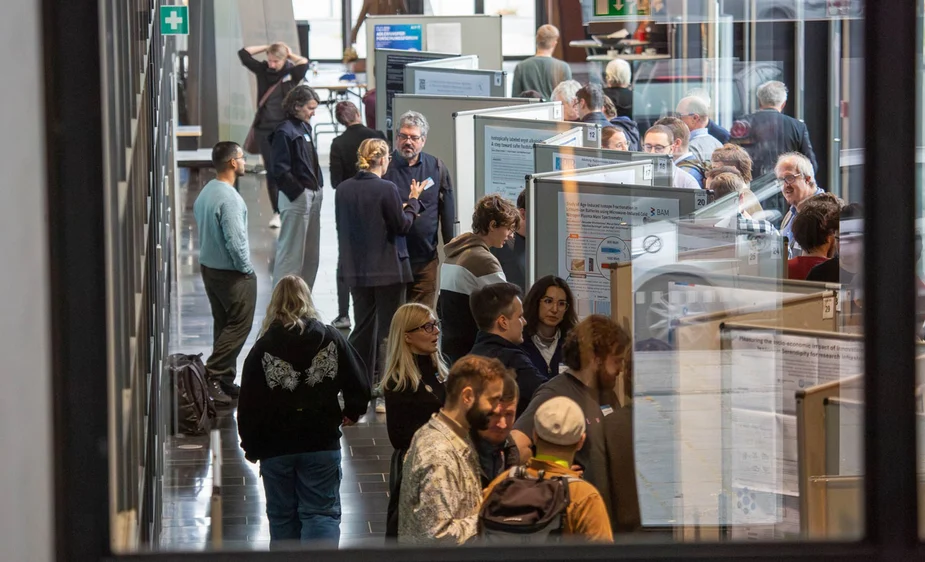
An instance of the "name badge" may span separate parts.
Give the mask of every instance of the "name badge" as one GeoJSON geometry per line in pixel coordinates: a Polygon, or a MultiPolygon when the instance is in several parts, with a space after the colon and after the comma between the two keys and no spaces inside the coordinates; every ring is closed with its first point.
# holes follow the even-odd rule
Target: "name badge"
{"type": "Polygon", "coordinates": [[[280,80],[283,82],[287,82],[291,80],[291,75],[287,74],[280,80]]]}
{"type": "Polygon", "coordinates": [[[424,185],[423,189],[426,190],[435,185],[435,183],[431,177],[428,177],[423,181],[424,185]]]}
{"type": "Polygon", "coordinates": [[[601,409],[602,413],[605,417],[613,413],[613,408],[609,405],[603,405],[605,406],[601,406],[601,409]]]}
{"type": "Polygon", "coordinates": [[[309,143],[312,143],[311,137],[308,133],[304,133],[303,136],[304,140],[309,143]]]}

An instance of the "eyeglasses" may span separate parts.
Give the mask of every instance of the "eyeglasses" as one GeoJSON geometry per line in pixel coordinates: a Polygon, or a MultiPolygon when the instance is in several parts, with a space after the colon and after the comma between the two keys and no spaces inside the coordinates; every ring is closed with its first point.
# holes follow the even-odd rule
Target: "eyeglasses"
{"type": "Polygon", "coordinates": [[[788,185],[792,184],[798,179],[803,177],[803,174],[789,174],[782,177],[778,177],[777,179],[788,185]]]}
{"type": "Polygon", "coordinates": [[[424,324],[416,328],[407,331],[406,333],[411,333],[422,329],[425,333],[432,334],[435,330],[439,330],[441,326],[442,322],[438,320],[439,321],[432,321],[424,324]]]}
{"type": "Polygon", "coordinates": [[[643,147],[645,152],[654,153],[660,153],[668,149],[670,146],[645,144],[643,147]]]}
{"type": "Polygon", "coordinates": [[[543,297],[540,302],[545,305],[550,307],[557,303],[559,309],[567,310],[569,307],[569,302],[562,300],[556,300],[550,297],[543,297]]]}
{"type": "Polygon", "coordinates": [[[410,140],[414,142],[416,142],[420,141],[423,137],[424,136],[412,135],[408,135],[403,133],[399,133],[397,136],[399,140],[410,140]]]}

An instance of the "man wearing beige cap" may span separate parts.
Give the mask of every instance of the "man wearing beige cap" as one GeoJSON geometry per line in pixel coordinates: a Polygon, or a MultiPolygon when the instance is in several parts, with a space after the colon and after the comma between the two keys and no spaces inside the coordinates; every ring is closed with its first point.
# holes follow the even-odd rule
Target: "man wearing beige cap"
{"type": "MultiPolygon", "coordinates": [[[[578,474],[570,469],[576,452],[584,446],[586,421],[580,405],[569,398],[559,396],[546,401],[535,411],[533,437],[537,453],[526,465],[528,477],[537,478],[541,471],[547,477],[570,477],[568,486],[569,500],[562,535],[576,535],[592,541],[613,542],[611,525],[605,504],[598,490],[590,483],[580,479],[578,474]]],[[[495,486],[510,476],[506,472],[493,481],[483,492],[483,499],[488,498],[495,486]]]]}

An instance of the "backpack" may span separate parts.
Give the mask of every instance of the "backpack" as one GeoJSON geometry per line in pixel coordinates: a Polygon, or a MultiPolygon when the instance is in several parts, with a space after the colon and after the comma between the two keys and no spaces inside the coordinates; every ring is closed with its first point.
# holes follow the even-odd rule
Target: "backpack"
{"type": "Polygon", "coordinates": [[[202,360],[202,355],[171,354],[167,360],[167,369],[170,374],[170,382],[175,398],[172,402],[172,408],[175,414],[171,419],[176,421],[175,432],[190,435],[201,435],[209,432],[212,427],[212,420],[217,416],[213,401],[208,392],[205,366],[202,360]]]}
{"type": "Polygon", "coordinates": [[[529,474],[523,465],[511,469],[507,477],[496,485],[485,499],[479,513],[479,534],[482,540],[493,543],[516,543],[520,544],[558,542],[564,530],[569,502],[569,483],[580,479],[568,476],[555,476],[547,478],[542,469],[535,478],[529,474]]]}
{"type": "Polygon", "coordinates": [[[694,158],[688,158],[674,164],[679,168],[689,173],[699,183],[701,188],[704,188],[705,178],[707,170],[706,164],[701,160],[694,158]]]}

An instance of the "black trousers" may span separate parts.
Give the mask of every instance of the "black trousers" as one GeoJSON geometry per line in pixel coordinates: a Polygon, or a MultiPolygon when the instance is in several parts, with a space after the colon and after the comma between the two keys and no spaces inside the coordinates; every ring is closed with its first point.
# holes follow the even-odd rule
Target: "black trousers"
{"type": "Polygon", "coordinates": [[[265,175],[269,199],[274,213],[279,213],[278,198],[279,190],[275,179],[272,173],[272,148],[269,140],[269,136],[276,127],[267,128],[262,125],[254,131],[260,142],[260,152],[263,159],[265,168],[267,173],[265,175]]]}
{"type": "Polygon", "coordinates": [[[385,535],[387,539],[397,539],[398,533],[399,500],[401,485],[403,462],[407,449],[394,449],[391,457],[389,479],[389,500],[387,508],[387,523],[385,535]]]}
{"type": "Polygon", "coordinates": [[[385,352],[384,340],[387,338],[392,317],[396,311],[405,301],[406,284],[395,284],[386,286],[372,287],[352,287],[350,291],[354,302],[354,316],[356,324],[349,337],[349,341],[366,362],[368,380],[372,386],[378,382],[376,375],[382,368],[380,355],[385,352]]]}
{"type": "Polygon", "coordinates": [[[210,379],[215,378],[227,385],[233,384],[236,374],[237,359],[251,330],[255,311],[257,288],[256,275],[229,270],[221,270],[200,266],[202,277],[211,308],[213,319],[213,350],[206,363],[207,374],[210,379]]]}
{"type": "Polygon", "coordinates": [[[349,309],[350,289],[342,282],[337,280],[338,315],[338,317],[348,317],[349,313],[349,309]]]}

